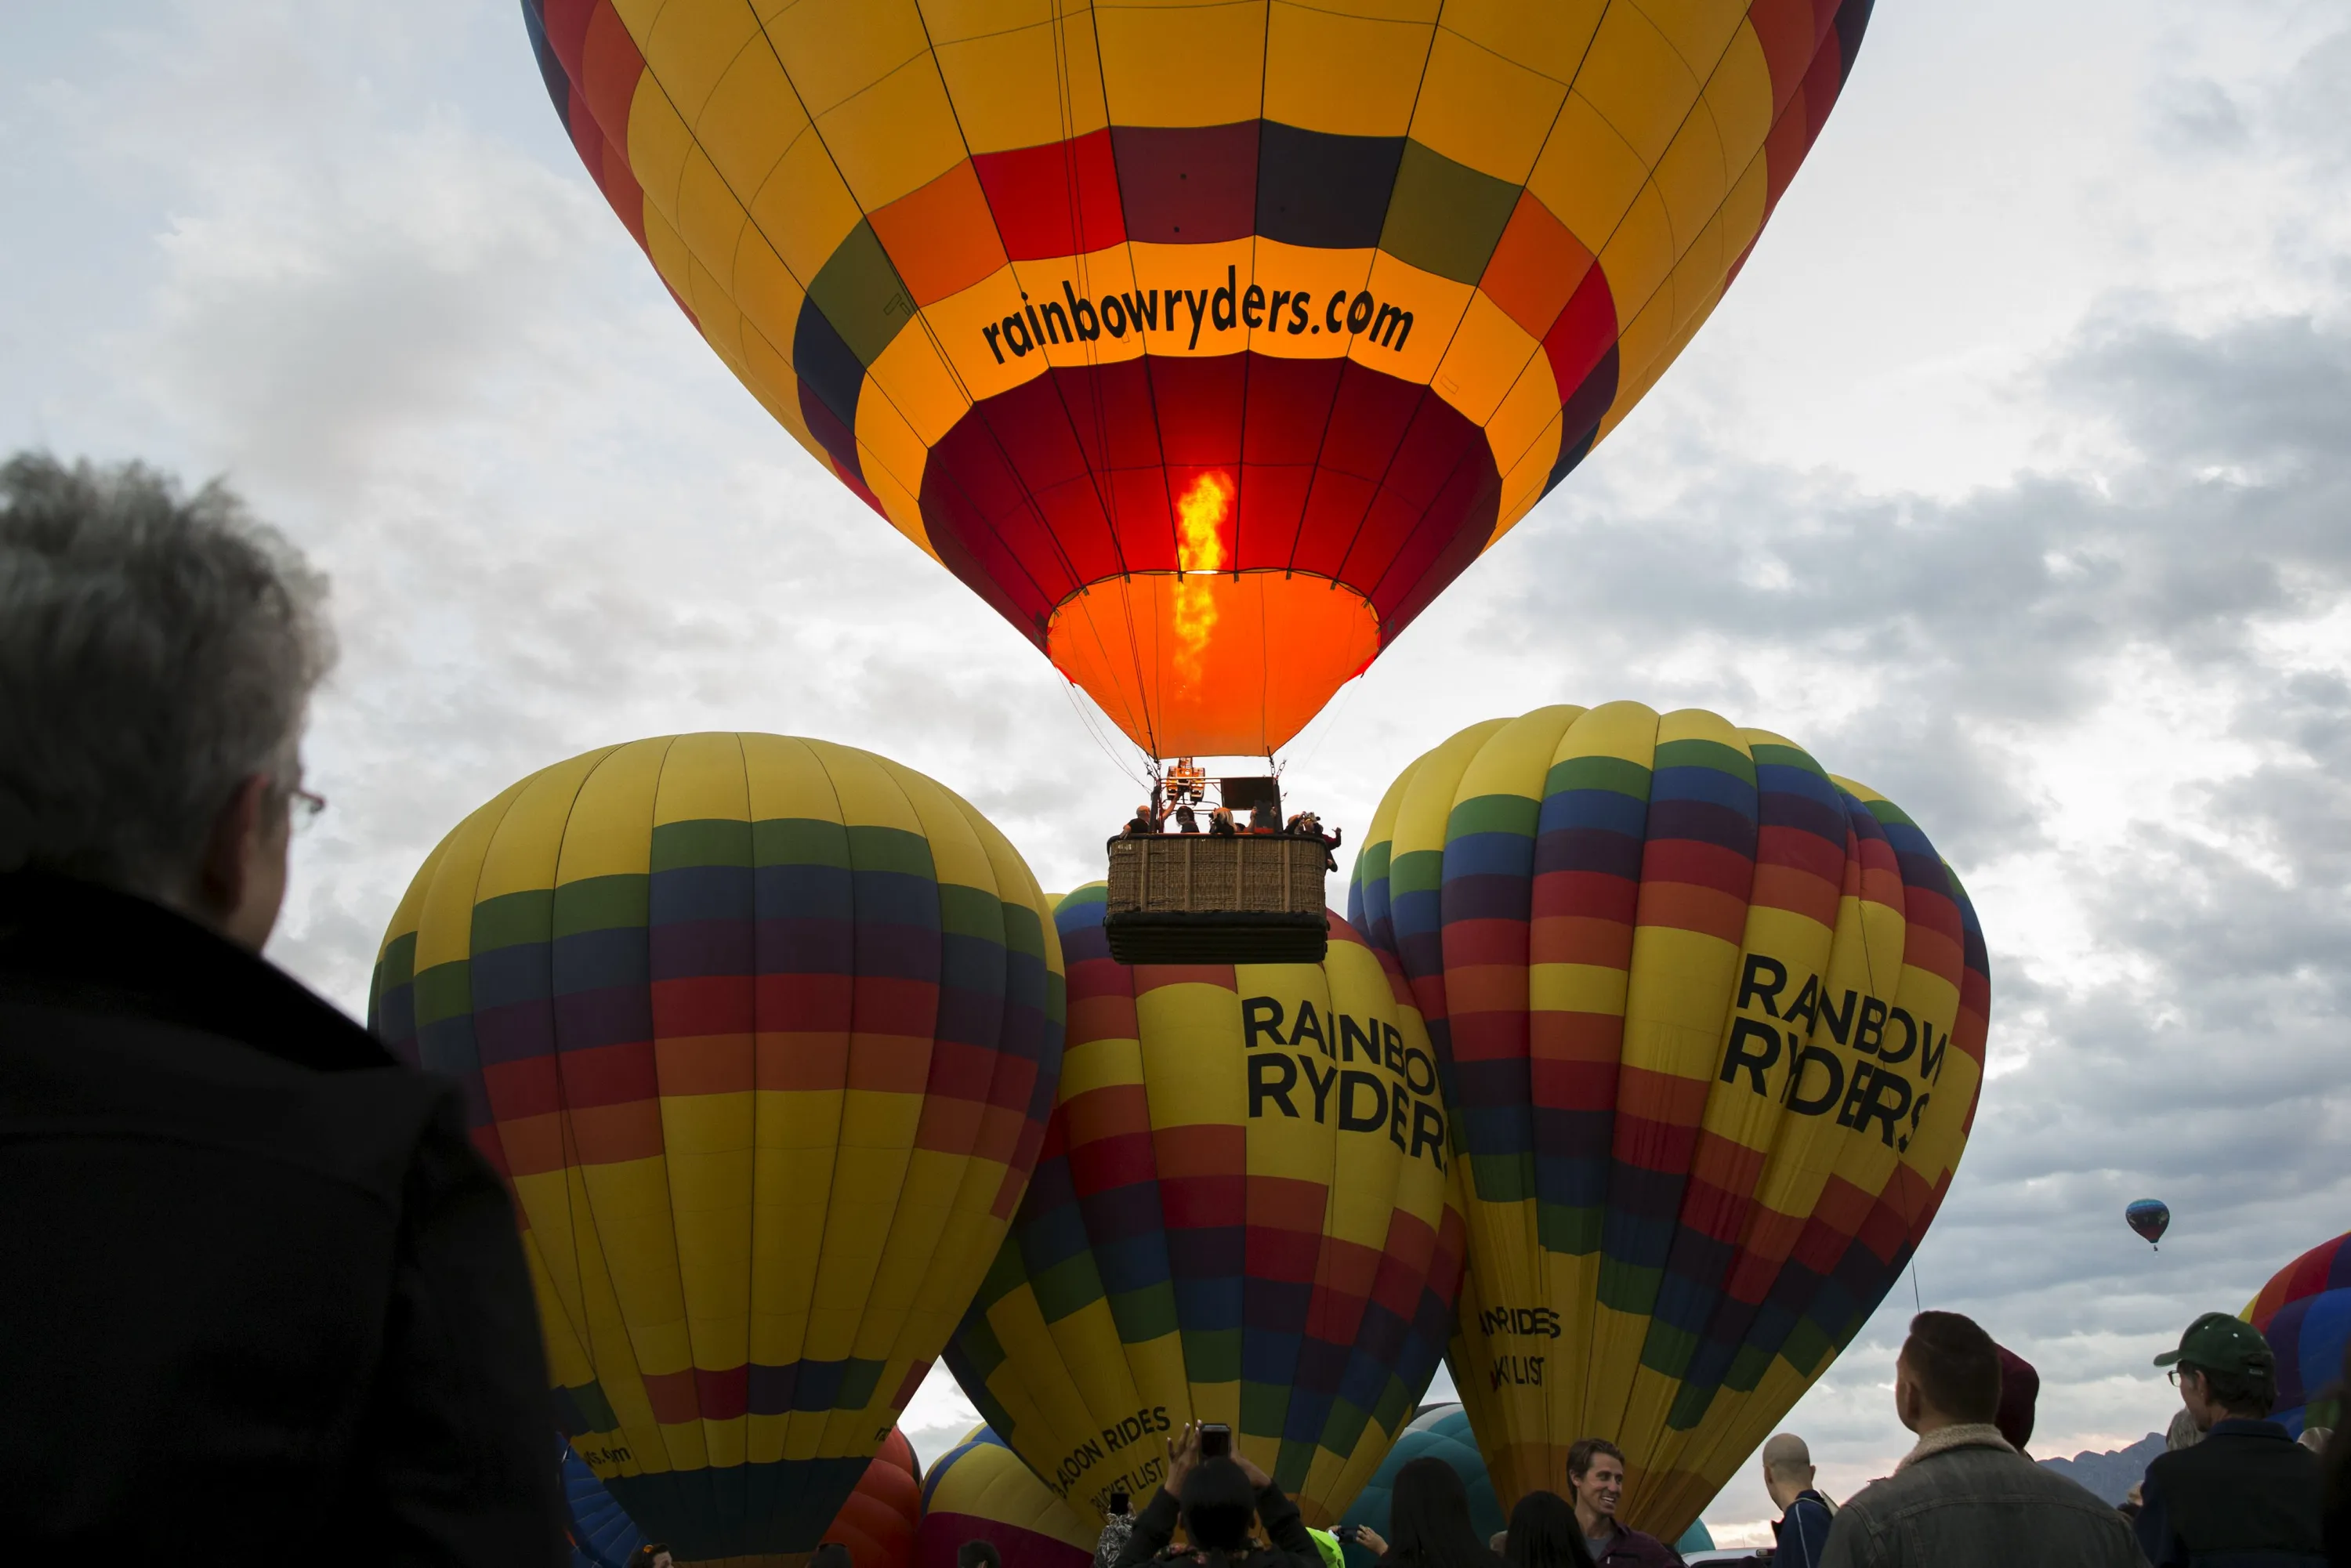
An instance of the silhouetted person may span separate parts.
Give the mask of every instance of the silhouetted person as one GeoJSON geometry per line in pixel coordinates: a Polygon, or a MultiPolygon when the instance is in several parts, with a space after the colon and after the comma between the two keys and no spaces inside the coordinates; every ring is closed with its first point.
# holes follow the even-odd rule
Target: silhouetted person
{"type": "Polygon", "coordinates": [[[188,498],[150,470],[72,467],[26,454],[0,465],[0,1515],[13,1552],[58,1562],[473,1564],[549,1568],[565,1561],[538,1319],[507,1192],[467,1138],[465,1103],[454,1083],[402,1067],[358,1025],[258,956],[278,916],[294,819],[324,804],[305,790],[299,751],[308,697],[333,658],[319,576],[216,484],[188,498]]]}
{"type": "Polygon", "coordinates": [[[1458,1472],[1442,1459],[1426,1456],[1408,1461],[1398,1470],[1391,1494],[1389,1537],[1384,1540],[1370,1527],[1359,1527],[1356,1541],[1377,1554],[1381,1568],[1501,1568],[1501,1560],[1488,1544],[1479,1542],[1470,1521],[1466,1487],[1458,1472]]]}
{"type": "Polygon", "coordinates": [[[671,1548],[666,1543],[646,1542],[640,1545],[630,1556],[626,1568],[674,1568],[671,1548]]]}
{"type": "Polygon", "coordinates": [[[1573,1506],[1556,1492],[1538,1489],[1521,1498],[1510,1514],[1509,1528],[1500,1538],[1500,1550],[1508,1568],[1593,1568],[1592,1556],[1573,1506]]]}
{"type": "Polygon", "coordinates": [[[956,1554],[956,1568],[1002,1568],[1002,1560],[998,1548],[992,1543],[983,1540],[974,1539],[964,1542],[958,1547],[956,1554]]]}
{"type": "Polygon", "coordinates": [[[1203,1563],[1206,1568],[1321,1568],[1321,1557],[1294,1505],[1261,1469],[1243,1457],[1200,1458],[1197,1423],[1190,1423],[1167,1440],[1166,1477],[1135,1522],[1115,1568],[1134,1568],[1164,1556],[1203,1563]],[[1190,1542],[1189,1550],[1167,1545],[1179,1521],[1190,1542]],[[1271,1546],[1259,1547],[1250,1542],[1250,1524],[1259,1524],[1271,1546]]]}
{"type": "Polygon", "coordinates": [[[1249,831],[1258,834],[1271,834],[1279,832],[1281,825],[1277,807],[1271,802],[1261,799],[1251,807],[1249,818],[1249,831]]]}
{"type": "Polygon", "coordinates": [[[2313,1568],[2325,1563],[2320,1460],[2267,1417],[2275,1401],[2274,1355],[2260,1331],[2231,1314],[2216,1312],[2200,1315],[2185,1331],[2178,1348],[2156,1357],[2156,1365],[2171,1367],[2184,1409],[2204,1437],[2199,1443],[2157,1457],[2142,1482],[2142,1506],[2134,1524],[2139,1547],[2155,1568],[2249,1562],[2269,1568],[2313,1568]]]}

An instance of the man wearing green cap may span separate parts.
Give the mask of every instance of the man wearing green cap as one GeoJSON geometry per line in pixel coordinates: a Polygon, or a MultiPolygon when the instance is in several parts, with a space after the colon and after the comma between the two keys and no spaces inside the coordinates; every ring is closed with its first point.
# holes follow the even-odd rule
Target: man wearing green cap
{"type": "Polygon", "coordinates": [[[2149,1465],[2142,1490],[2144,1504],[2136,1523],[2138,1542],[2154,1568],[2222,1568],[2257,1564],[2263,1568],[2324,1568],[2318,1458],[2289,1437],[2283,1427],[2266,1418],[2275,1401],[2274,1357],[2262,1334],[2240,1318],[2216,1312],[2199,1316],[2183,1333],[2178,1348],[2155,1357],[2155,1365],[2168,1366],[2186,1411],[2204,1436],[2199,1443],[2160,1455],[2149,1465]]]}

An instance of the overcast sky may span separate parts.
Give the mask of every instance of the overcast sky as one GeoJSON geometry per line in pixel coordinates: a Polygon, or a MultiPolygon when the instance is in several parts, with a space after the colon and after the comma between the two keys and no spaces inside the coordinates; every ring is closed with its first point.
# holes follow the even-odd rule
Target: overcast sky
{"type": "MultiPolygon", "coordinates": [[[[1358,836],[1388,779],[1460,723],[1559,701],[1699,705],[1784,733],[1907,806],[1968,883],[1992,951],[1991,1070],[1970,1148],[1917,1267],[1919,1299],[1973,1314],[2043,1373],[2038,1452],[2113,1448],[2165,1425],[2174,1397],[2147,1364],[2196,1311],[2238,1308],[2279,1264],[2351,1224],[2344,1014],[2351,866],[2351,39],[2342,5],[2178,0],[1884,0],[1835,115],[1723,307],[1638,413],[1290,748],[1290,790],[1358,836]],[[2125,1201],[2162,1196],[2177,1218],[2159,1254],[2124,1230],[2125,1201]]],[[[333,809],[299,848],[295,891],[273,956],[357,1011],[375,943],[413,867],[456,819],[518,776],[599,743],[704,727],[808,733],[874,748],[934,774],[990,814],[1055,889],[1099,875],[1099,841],[1136,795],[1033,648],[816,468],[702,345],[577,164],[506,0],[193,0],[0,9],[0,444],[225,475],[332,573],[345,663],[317,709],[309,775],[333,809]]],[[[1839,1496],[1885,1472],[1907,1444],[1891,1415],[1890,1361],[1912,1303],[1909,1280],[1793,1415],[1839,1496]]],[[[940,1375],[908,1416],[933,1448],[969,1410],[940,1375]]],[[[1761,1485],[1743,1474],[1708,1512],[1722,1527],[1768,1517],[1761,1485]]]]}

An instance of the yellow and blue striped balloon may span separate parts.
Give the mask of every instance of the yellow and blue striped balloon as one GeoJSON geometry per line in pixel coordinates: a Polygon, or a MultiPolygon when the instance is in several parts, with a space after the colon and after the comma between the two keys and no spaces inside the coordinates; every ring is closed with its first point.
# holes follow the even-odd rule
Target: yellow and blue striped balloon
{"type": "Polygon", "coordinates": [[[531,775],[465,820],[425,861],[392,921],[375,970],[370,1020],[397,1053],[465,1083],[476,1145],[510,1182],[538,1292],[559,1427],[637,1524],[688,1559],[789,1560],[815,1547],[972,1297],[1028,1182],[1059,1082],[1064,1000],[1060,944],[1032,875],[1004,838],[964,801],[915,771],[845,746],[757,734],[695,734],[601,748],[531,775]]]}
{"type": "Polygon", "coordinates": [[[1984,945],[1967,895],[1915,822],[1866,787],[1833,777],[1792,741],[1705,713],[1614,703],[1592,709],[1562,706],[1469,727],[1413,763],[1386,793],[1355,870],[1350,916],[1406,970],[1440,1060],[1467,1186],[1470,1265],[1448,1358],[1506,1509],[1532,1489],[1563,1490],[1566,1449],[1582,1436],[1612,1437],[1628,1456],[1627,1518],[1673,1540],[1859,1328],[1898,1276],[1941,1201],[1970,1127],[1982,1073],[1989,992],[1984,945]]]}

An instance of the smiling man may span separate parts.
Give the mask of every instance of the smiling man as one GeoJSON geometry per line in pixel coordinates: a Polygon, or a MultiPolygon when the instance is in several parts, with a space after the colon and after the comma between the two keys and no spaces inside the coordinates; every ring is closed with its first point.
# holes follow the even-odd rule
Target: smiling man
{"type": "Polygon", "coordinates": [[[1683,1562],[1677,1552],[1658,1539],[1623,1524],[1614,1516],[1625,1483],[1625,1462],[1622,1450],[1605,1439],[1585,1437],[1571,1447],[1568,1461],[1568,1478],[1578,1522],[1597,1568],[1677,1568],[1683,1562]]]}

